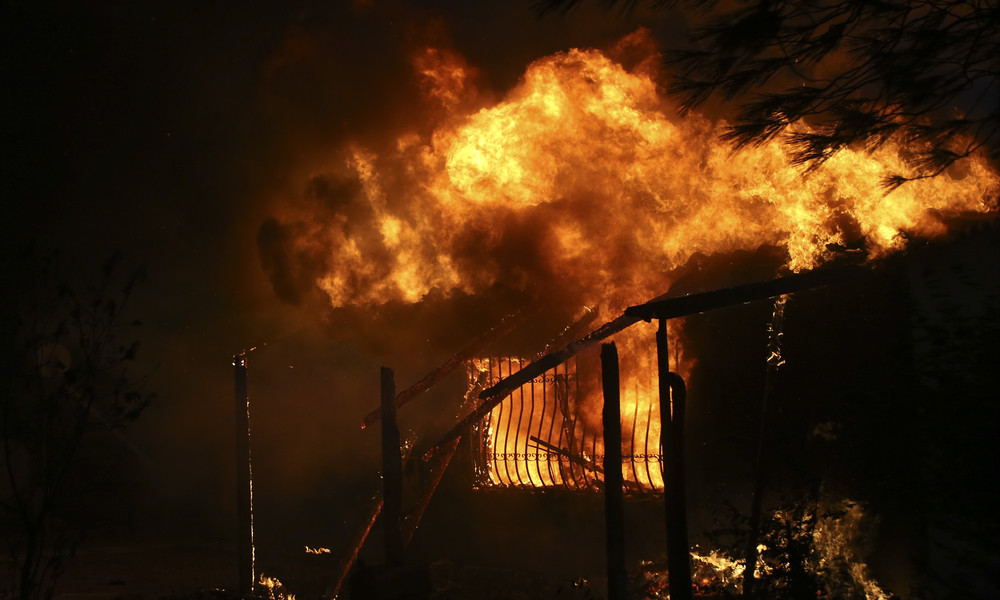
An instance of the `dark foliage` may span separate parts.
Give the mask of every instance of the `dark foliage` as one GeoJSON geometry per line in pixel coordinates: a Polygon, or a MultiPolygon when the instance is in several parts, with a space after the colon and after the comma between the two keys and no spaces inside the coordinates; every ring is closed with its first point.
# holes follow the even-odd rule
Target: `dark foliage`
{"type": "Polygon", "coordinates": [[[81,469],[81,454],[95,431],[115,431],[136,420],[153,397],[143,390],[144,378],[135,376],[131,370],[137,358],[138,342],[131,337],[139,323],[123,317],[127,300],[143,276],[141,269],[121,278],[118,272],[120,255],[110,256],[90,285],[75,286],[58,277],[52,258],[39,259],[30,251],[18,256],[4,295],[10,311],[3,314],[3,379],[0,383],[0,435],[3,484],[0,488],[0,521],[11,558],[10,597],[22,600],[49,598],[85,532],[73,514],[99,482],[93,480],[94,474],[81,469]]]}
{"type": "MultiPolygon", "coordinates": [[[[914,1],[886,0],[805,1],[741,0],[722,12],[716,0],[689,0],[682,3],[687,9],[703,15],[692,20],[705,23],[692,31],[693,47],[671,51],[666,58],[678,73],[669,90],[681,98],[683,109],[699,106],[715,94],[728,101],[741,98],[739,112],[724,137],[736,147],[761,144],[786,132],[793,162],[814,169],[842,147],[859,145],[873,149],[895,139],[908,147],[911,172],[888,175],[884,181],[889,190],[914,179],[936,176],[959,160],[985,148],[996,159],[1000,150],[1000,7],[987,0],[914,1]],[[811,123],[809,130],[788,127],[801,119],[811,123]]],[[[571,11],[581,0],[540,0],[534,4],[539,14],[571,11]]],[[[679,3],[653,1],[654,6],[672,6],[679,3]]],[[[614,0],[602,0],[607,7],[618,3],[614,0]]]]}

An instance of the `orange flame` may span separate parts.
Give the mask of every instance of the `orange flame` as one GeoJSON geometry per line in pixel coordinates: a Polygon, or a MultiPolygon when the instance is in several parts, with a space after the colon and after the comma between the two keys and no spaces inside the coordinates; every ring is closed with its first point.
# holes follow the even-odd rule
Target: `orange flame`
{"type": "Polygon", "coordinates": [[[392,149],[381,154],[357,145],[347,146],[343,165],[361,187],[330,220],[317,224],[313,242],[320,240],[332,266],[318,281],[334,306],[380,304],[394,300],[417,302],[433,290],[477,292],[496,282],[543,294],[553,288],[567,289],[585,305],[602,304],[610,313],[664,291],[667,273],[697,252],[708,254],[773,245],[786,248],[791,270],[815,267],[830,255],[830,247],[864,244],[873,257],[904,247],[906,235],[933,236],[945,231],[939,215],[964,211],[985,212],[996,208],[998,176],[982,156],[966,160],[962,171],[913,182],[886,194],[880,183],[886,173],[907,171],[899,147],[888,145],[871,154],[845,148],[808,176],[789,164],[785,148],[778,141],[734,154],[716,139],[722,125],[696,115],[679,118],[648,72],[629,72],[600,51],[575,49],[535,61],[503,101],[470,114],[460,112],[462,95],[476,95],[464,77],[468,68],[452,55],[428,49],[413,62],[427,79],[426,91],[446,112],[430,134],[401,134],[392,149]]]}

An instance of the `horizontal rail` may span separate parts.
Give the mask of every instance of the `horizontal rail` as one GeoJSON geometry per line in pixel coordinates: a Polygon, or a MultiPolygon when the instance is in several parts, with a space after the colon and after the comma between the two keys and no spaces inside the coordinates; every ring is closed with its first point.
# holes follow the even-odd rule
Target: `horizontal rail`
{"type": "Polygon", "coordinates": [[[560,350],[541,357],[480,393],[480,404],[442,437],[440,441],[425,453],[424,460],[428,460],[443,447],[459,437],[470,427],[492,411],[494,407],[524,384],[565,362],[590,347],[640,321],[649,321],[655,318],[668,319],[746,303],[853,279],[872,272],[864,266],[849,265],[818,269],[761,282],[714,291],[671,297],[669,292],[646,303],[630,307],[620,316],[560,350]]]}
{"type": "Polygon", "coordinates": [[[747,303],[823,286],[839,283],[871,273],[870,269],[861,266],[851,265],[819,269],[798,273],[762,282],[758,282],[729,288],[681,296],[656,299],[643,304],[629,307],[625,310],[624,315],[638,320],[669,319],[747,303]]]}

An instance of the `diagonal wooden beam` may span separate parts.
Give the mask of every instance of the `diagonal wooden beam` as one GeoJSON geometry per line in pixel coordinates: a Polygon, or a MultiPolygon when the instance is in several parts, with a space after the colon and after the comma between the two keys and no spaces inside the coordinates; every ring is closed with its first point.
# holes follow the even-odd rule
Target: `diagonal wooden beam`
{"type": "MultiPolygon", "coordinates": [[[[428,390],[466,361],[473,358],[489,345],[507,335],[539,310],[535,309],[530,311],[523,311],[509,315],[493,328],[478,337],[440,366],[430,372],[417,382],[405,390],[399,393],[395,398],[395,407],[398,409],[428,390]]],[[[372,410],[364,418],[362,423],[363,430],[379,421],[382,411],[380,407],[372,410]]]]}
{"type": "Polygon", "coordinates": [[[655,318],[668,319],[741,304],[849,280],[872,272],[864,266],[849,265],[819,269],[746,285],[683,296],[670,296],[669,292],[643,304],[630,307],[620,316],[560,350],[546,355],[480,393],[480,404],[442,437],[442,439],[425,453],[424,460],[428,460],[447,444],[461,436],[466,429],[483,417],[518,388],[590,347],[640,321],[649,321],[655,318]]]}
{"type": "Polygon", "coordinates": [[[530,363],[520,370],[480,393],[480,405],[454,427],[433,447],[424,456],[424,460],[428,460],[443,447],[459,437],[468,427],[482,418],[509,395],[521,386],[568,360],[582,351],[621,331],[641,319],[622,315],[579,340],[571,343],[561,350],[549,354],[530,363]]]}
{"type": "Polygon", "coordinates": [[[624,315],[646,321],[654,319],[669,319],[747,303],[854,279],[872,272],[867,268],[856,264],[818,269],[794,274],[762,282],[758,282],[722,289],[676,297],[662,297],[643,304],[626,308],[624,315]]]}

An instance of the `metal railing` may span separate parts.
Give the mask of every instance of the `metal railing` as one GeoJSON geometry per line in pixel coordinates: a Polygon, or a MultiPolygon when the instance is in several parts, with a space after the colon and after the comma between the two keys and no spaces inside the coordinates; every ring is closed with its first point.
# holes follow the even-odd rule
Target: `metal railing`
{"type": "MultiPolygon", "coordinates": [[[[562,364],[523,384],[472,427],[471,439],[475,488],[480,489],[499,488],[597,490],[602,487],[604,448],[600,425],[599,404],[593,420],[586,417],[575,358],[562,364]]],[[[660,451],[658,402],[638,398],[637,394],[628,402],[623,402],[622,427],[622,453],[626,491],[632,495],[662,492],[662,455],[660,451]]],[[[493,357],[473,361],[470,365],[471,386],[484,389],[520,370],[530,360],[511,357],[493,357]]]]}

